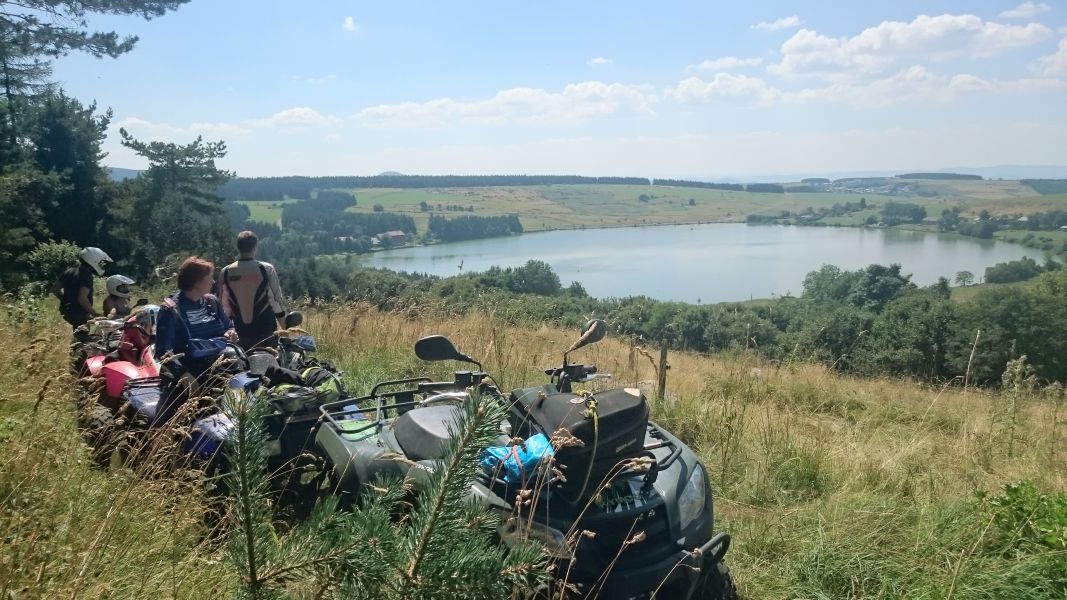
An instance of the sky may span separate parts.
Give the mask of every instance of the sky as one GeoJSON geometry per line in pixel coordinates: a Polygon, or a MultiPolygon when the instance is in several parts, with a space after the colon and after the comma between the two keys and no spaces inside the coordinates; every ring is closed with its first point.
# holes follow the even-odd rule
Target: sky
{"type": "Polygon", "coordinates": [[[71,95],[114,110],[105,164],[142,169],[146,163],[119,143],[119,127],[142,139],[185,143],[198,136],[226,142],[229,153],[219,164],[241,176],[417,174],[559,174],[736,179],[772,174],[806,174],[1026,165],[1067,165],[1067,1],[1034,2],[869,0],[865,2],[573,1],[548,0],[536,3],[494,0],[356,2],[335,0],[195,0],[151,22],[129,17],[95,17],[90,26],[141,37],[134,51],[113,60],[74,54],[56,60],[55,77],[71,95]]]}

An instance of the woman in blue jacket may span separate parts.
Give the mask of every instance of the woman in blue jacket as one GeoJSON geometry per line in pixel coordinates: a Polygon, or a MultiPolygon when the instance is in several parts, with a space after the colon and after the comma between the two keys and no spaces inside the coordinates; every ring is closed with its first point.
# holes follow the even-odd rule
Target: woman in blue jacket
{"type": "Polygon", "coordinates": [[[218,356],[193,357],[188,346],[189,339],[209,340],[217,337],[232,342],[237,342],[237,335],[228,316],[224,312],[217,298],[210,293],[214,283],[214,265],[209,261],[196,257],[190,257],[181,264],[178,273],[179,292],[166,299],[158,317],[155,357],[161,360],[168,354],[180,355],[166,361],[163,368],[169,373],[171,382],[163,391],[164,398],[157,413],[156,423],[162,423],[169,419],[184,402],[188,385],[176,384],[179,378],[187,380],[199,377],[214,363],[218,356]]]}

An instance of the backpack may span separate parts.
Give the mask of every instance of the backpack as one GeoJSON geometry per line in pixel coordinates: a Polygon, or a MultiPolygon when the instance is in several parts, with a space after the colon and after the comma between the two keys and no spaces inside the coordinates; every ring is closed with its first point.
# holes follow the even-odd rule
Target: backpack
{"type": "Polygon", "coordinates": [[[272,386],[266,392],[267,399],[284,412],[293,412],[316,409],[323,404],[339,400],[344,394],[343,382],[337,373],[319,366],[312,366],[301,371],[297,379],[282,374],[293,374],[289,370],[277,368],[268,369],[267,379],[286,381],[272,386]]]}

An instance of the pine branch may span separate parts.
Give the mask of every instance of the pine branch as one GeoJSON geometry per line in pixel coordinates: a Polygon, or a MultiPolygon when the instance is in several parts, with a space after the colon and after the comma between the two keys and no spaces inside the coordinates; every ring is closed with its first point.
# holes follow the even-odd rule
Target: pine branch
{"type": "Polygon", "coordinates": [[[461,436],[452,438],[444,469],[440,472],[440,478],[435,480],[431,490],[432,496],[429,504],[428,519],[419,532],[419,539],[405,572],[406,578],[410,581],[414,580],[425,557],[426,551],[447,506],[450,494],[463,470],[463,462],[469,459],[467,449],[471,448],[481,429],[484,428],[489,411],[488,403],[478,396],[474,396],[468,403],[467,419],[462,419],[459,428],[463,431],[461,436]]]}

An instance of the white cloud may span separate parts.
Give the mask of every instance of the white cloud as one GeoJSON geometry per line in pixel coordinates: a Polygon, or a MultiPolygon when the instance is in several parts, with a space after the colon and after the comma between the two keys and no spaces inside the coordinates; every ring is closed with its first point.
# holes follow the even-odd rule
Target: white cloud
{"type": "Polygon", "coordinates": [[[1067,37],[1060,40],[1058,48],[1056,52],[1050,55],[1044,56],[1039,59],[1040,71],[1047,76],[1052,76],[1067,75],[1067,37]]]}
{"type": "Polygon", "coordinates": [[[508,123],[562,124],[576,122],[591,118],[621,113],[639,113],[652,114],[652,105],[656,100],[655,96],[648,93],[648,87],[593,81],[567,85],[560,93],[531,88],[513,88],[500,91],[489,99],[466,102],[443,97],[425,102],[409,102],[365,108],[356,115],[357,120],[369,126],[388,128],[438,128],[457,125],[494,125],[508,123]]]}
{"type": "Polygon", "coordinates": [[[878,108],[905,103],[948,103],[968,94],[985,93],[1034,93],[1067,87],[1067,82],[1048,78],[1023,79],[1006,81],[988,80],[971,74],[941,75],[917,65],[902,70],[890,76],[862,83],[842,81],[823,86],[791,91],[779,89],[758,78],[719,72],[710,82],[694,77],[684,80],[665,92],[666,96],[682,102],[704,103],[723,98],[750,99],[755,105],[812,103],[817,102],[847,104],[860,109],[878,108]]]}
{"type": "Polygon", "coordinates": [[[680,82],[673,88],[666,91],[664,95],[682,102],[707,102],[717,98],[751,98],[762,104],[768,104],[782,98],[783,94],[780,90],[773,88],[761,79],[742,75],[736,75],[728,73],[717,73],[711,81],[705,81],[696,77],[691,77],[680,82]]]}
{"type": "Polygon", "coordinates": [[[1047,12],[1052,9],[1044,2],[1037,3],[1030,1],[1026,1],[1014,8],[999,13],[998,17],[1005,19],[1023,19],[1032,18],[1042,13],[1047,12]]]}
{"type": "Polygon", "coordinates": [[[346,153],[332,151],[327,156],[306,155],[294,149],[250,162],[247,175],[290,173],[329,175],[351,173],[354,164],[366,175],[388,170],[424,174],[479,173],[522,173],[641,174],[658,177],[742,177],[775,173],[809,173],[872,170],[912,170],[918,167],[933,169],[961,165],[979,167],[1006,164],[1067,164],[1067,127],[1053,123],[1009,123],[954,127],[879,128],[838,131],[828,130],[819,123],[810,129],[793,132],[757,131],[733,135],[702,135],[592,138],[586,137],[557,138],[511,143],[386,146],[346,153]]]}
{"type": "Polygon", "coordinates": [[[307,77],[303,78],[304,82],[310,85],[314,85],[319,86],[336,80],[336,75],[332,73],[321,77],[307,77]]]}
{"type": "Polygon", "coordinates": [[[772,74],[787,76],[815,74],[829,77],[867,75],[880,72],[903,60],[920,58],[938,60],[960,55],[984,57],[1006,49],[1032,45],[1049,37],[1053,32],[1043,24],[1009,25],[985,21],[974,15],[944,15],[934,17],[922,15],[910,22],[885,21],[852,37],[832,38],[807,29],[800,30],[780,46],[781,61],[767,68],[772,74]]]}
{"type": "Polygon", "coordinates": [[[358,25],[352,16],[346,16],[343,21],[342,26],[343,30],[349,32],[354,32],[358,29],[358,25]]]}
{"type": "Polygon", "coordinates": [[[266,118],[248,121],[258,126],[287,128],[291,129],[299,128],[329,126],[338,124],[341,119],[328,115],[324,115],[309,107],[292,107],[278,112],[266,118]]]}
{"type": "Polygon", "coordinates": [[[613,60],[609,58],[603,57],[596,57],[587,61],[587,64],[591,66],[604,66],[613,64],[613,60]]]}
{"type": "Polygon", "coordinates": [[[795,28],[799,26],[803,23],[796,14],[788,17],[783,17],[771,22],[764,21],[751,26],[751,28],[766,31],[775,31],[795,28]]]}
{"type": "Polygon", "coordinates": [[[720,71],[726,71],[741,68],[759,66],[762,62],[762,58],[757,57],[744,59],[731,56],[705,60],[698,64],[690,65],[686,67],[686,72],[691,72],[695,70],[720,71]]]}
{"type": "Polygon", "coordinates": [[[251,130],[243,126],[227,123],[196,122],[185,127],[177,126],[165,123],[153,122],[136,117],[128,117],[112,125],[114,129],[123,128],[127,130],[135,137],[148,141],[166,141],[170,142],[189,141],[201,135],[208,139],[216,139],[249,134],[251,130]]]}

